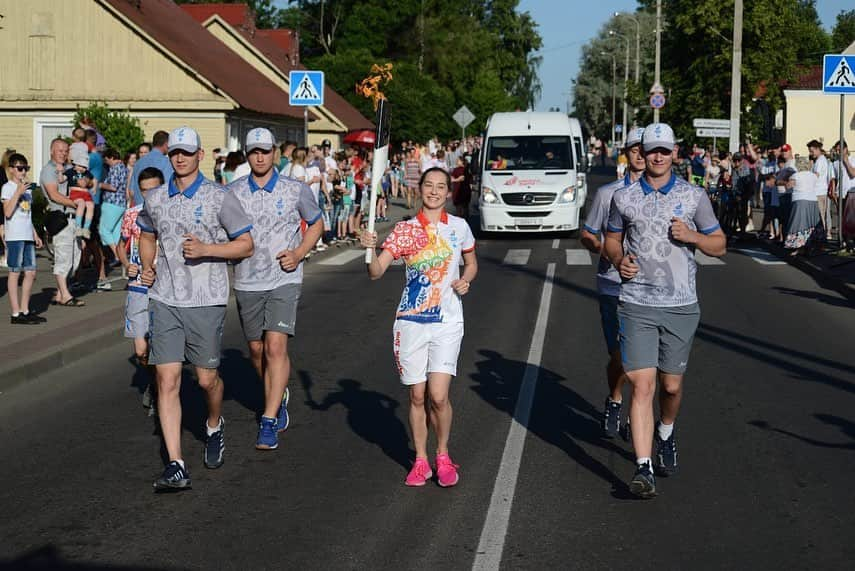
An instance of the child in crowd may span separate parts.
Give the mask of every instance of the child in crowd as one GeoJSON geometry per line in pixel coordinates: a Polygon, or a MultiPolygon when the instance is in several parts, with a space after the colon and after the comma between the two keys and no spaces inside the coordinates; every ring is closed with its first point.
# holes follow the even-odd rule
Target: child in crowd
{"type": "Polygon", "coordinates": [[[76,203],[75,225],[77,229],[74,235],[88,239],[91,235],[90,228],[94,214],[94,202],[89,189],[93,184],[94,177],[88,169],[89,165],[89,154],[81,148],[73,146],[70,155],[72,167],[66,170],[59,182],[68,182],[69,198],[76,203]]]}
{"type": "MultiPolygon", "coordinates": [[[[133,339],[134,351],[137,361],[142,368],[148,369],[150,323],[148,287],[142,284],[140,273],[139,236],[141,230],[135,222],[144,204],[137,204],[126,210],[123,218],[121,230],[123,242],[119,250],[128,250],[128,256],[121,256],[129,279],[127,287],[128,291],[125,308],[125,337],[133,339]]],[[[141,170],[138,176],[139,188],[145,198],[147,192],[164,184],[163,174],[158,168],[151,167],[141,170]]],[[[153,382],[149,382],[143,395],[143,406],[149,409],[150,417],[155,414],[155,386],[153,382]]]]}
{"type": "Polygon", "coordinates": [[[35,247],[42,248],[42,242],[32,225],[33,184],[27,180],[27,174],[30,169],[27,160],[23,155],[16,153],[9,156],[9,168],[10,180],[3,185],[0,193],[5,221],[5,236],[7,248],[8,278],[8,289],[11,308],[11,324],[37,324],[45,322],[44,317],[29,313],[29,301],[36,274],[36,264],[35,247]],[[23,271],[24,275],[19,296],[18,287],[19,276],[23,271]]]}

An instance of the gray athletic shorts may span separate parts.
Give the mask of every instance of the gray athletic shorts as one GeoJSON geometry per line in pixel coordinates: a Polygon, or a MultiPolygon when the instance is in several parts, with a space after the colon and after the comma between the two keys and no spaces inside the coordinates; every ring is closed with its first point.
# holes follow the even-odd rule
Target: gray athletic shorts
{"type": "Polygon", "coordinates": [[[235,291],[235,296],[237,303],[241,324],[247,341],[255,341],[263,339],[263,331],[272,331],[294,336],[295,332],[296,314],[301,292],[301,283],[283,285],[271,291],[235,291]]]}
{"type": "Polygon", "coordinates": [[[227,306],[187,307],[173,307],[152,299],[149,304],[151,319],[151,344],[149,360],[150,364],[182,363],[186,360],[198,367],[212,369],[218,367],[220,362],[222,337],[227,306]]]}
{"type": "Polygon", "coordinates": [[[147,294],[133,291],[129,291],[127,295],[125,310],[125,321],[124,336],[127,338],[148,338],[150,331],[150,323],[149,298],[147,294]]]}
{"type": "Polygon", "coordinates": [[[664,373],[683,374],[687,366],[694,336],[700,319],[700,310],[697,304],[675,307],[653,307],[621,302],[618,308],[620,332],[620,345],[624,371],[631,371],[647,368],[657,368],[664,373]]]}

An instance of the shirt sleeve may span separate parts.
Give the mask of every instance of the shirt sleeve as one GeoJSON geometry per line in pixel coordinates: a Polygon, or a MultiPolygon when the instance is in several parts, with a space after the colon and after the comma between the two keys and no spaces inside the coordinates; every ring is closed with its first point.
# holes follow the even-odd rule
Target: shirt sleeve
{"type": "Polygon", "coordinates": [[[234,240],[242,234],[249,232],[252,228],[251,220],[245,211],[240,201],[234,193],[225,191],[225,196],[218,215],[220,223],[225,230],[230,240],[234,240]]]}
{"type": "Polygon", "coordinates": [[[719,223],[715,215],[709,197],[705,191],[699,194],[699,201],[694,216],[694,222],[699,232],[706,235],[710,234],[720,228],[719,223]]]}
{"type": "Polygon", "coordinates": [[[464,223],[464,235],[461,244],[461,249],[462,253],[470,253],[474,251],[476,247],[476,242],[474,236],[468,223],[464,223]]]}
{"type": "Polygon", "coordinates": [[[599,235],[609,213],[603,199],[605,192],[602,186],[597,192],[592,202],[584,223],[583,228],[592,234],[599,235]]]}
{"type": "Polygon", "coordinates": [[[415,241],[414,231],[415,227],[407,222],[403,221],[397,223],[381,245],[381,249],[389,252],[393,257],[396,260],[410,253],[417,251],[415,241]]]}
{"type": "Polygon", "coordinates": [[[613,197],[610,204],[608,217],[607,230],[610,232],[623,232],[624,228],[624,223],[622,215],[618,208],[614,197],[613,197]]]}
{"type": "Polygon", "coordinates": [[[43,187],[47,184],[58,184],[57,171],[49,165],[42,168],[40,175],[39,184],[43,187]]]}
{"type": "Polygon", "coordinates": [[[136,222],[137,226],[143,231],[148,233],[157,234],[153,221],[146,205],[144,204],[143,208],[142,208],[137,217],[136,222]]]}
{"type": "Polygon", "coordinates": [[[8,181],[2,186],[2,190],[0,192],[0,198],[5,201],[13,196],[16,186],[13,181],[8,181]]]}
{"type": "Polygon", "coordinates": [[[309,225],[314,224],[322,215],[315,192],[306,184],[301,184],[300,187],[297,208],[302,219],[309,225]]]}

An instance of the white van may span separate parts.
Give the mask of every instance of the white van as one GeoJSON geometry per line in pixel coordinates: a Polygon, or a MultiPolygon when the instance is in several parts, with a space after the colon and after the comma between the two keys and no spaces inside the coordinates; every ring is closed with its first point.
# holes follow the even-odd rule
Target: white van
{"type": "Polygon", "coordinates": [[[587,190],[580,157],[583,141],[578,121],[558,112],[515,112],[493,114],[488,122],[480,158],[481,184],[479,200],[482,232],[533,232],[574,231],[579,229],[581,211],[585,201],[587,190]]]}

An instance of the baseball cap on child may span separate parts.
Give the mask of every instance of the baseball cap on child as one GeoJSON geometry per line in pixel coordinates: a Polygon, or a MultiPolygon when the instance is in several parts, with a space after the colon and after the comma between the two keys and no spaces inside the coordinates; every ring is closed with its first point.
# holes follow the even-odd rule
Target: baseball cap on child
{"type": "Polygon", "coordinates": [[[627,149],[642,142],[644,132],[644,128],[637,128],[631,129],[627,135],[625,146],[627,149]]]}
{"type": "Polygon", "coordinates": [[[644,130],[642,138],[644,151],[648,152],[654,149],[661,148],[673,151],[675,144],[675,138],[674,133],[671,127],[664,123],[654,123],[647,126],[644,130]]]}
{"type": "Polygon", "coordinates": [[[88,168],[89,164],[89,155],[88,151],[84,150],[86,148],[72,147],[70,154],[70,159],[73,165],[82,166],[88,168]]]}
{"type": "Polygon", "coordinates": [[[275,145],[275,140],[270,130],[263,128],[254,128],[247,133],[245,144],[245,151],[248,153],[255,149],[261,149],[265,151],[271,150],[275,145]]]}
{"type": "Polygon", "coordinates": [[[195,153],[200,149],[201,145],[200,139],[198,133],[190,127],[184,126],[176,129],[170,132],[168,140],[168,153],[177,150],[182,150],[189,153],[195,153]]]}

